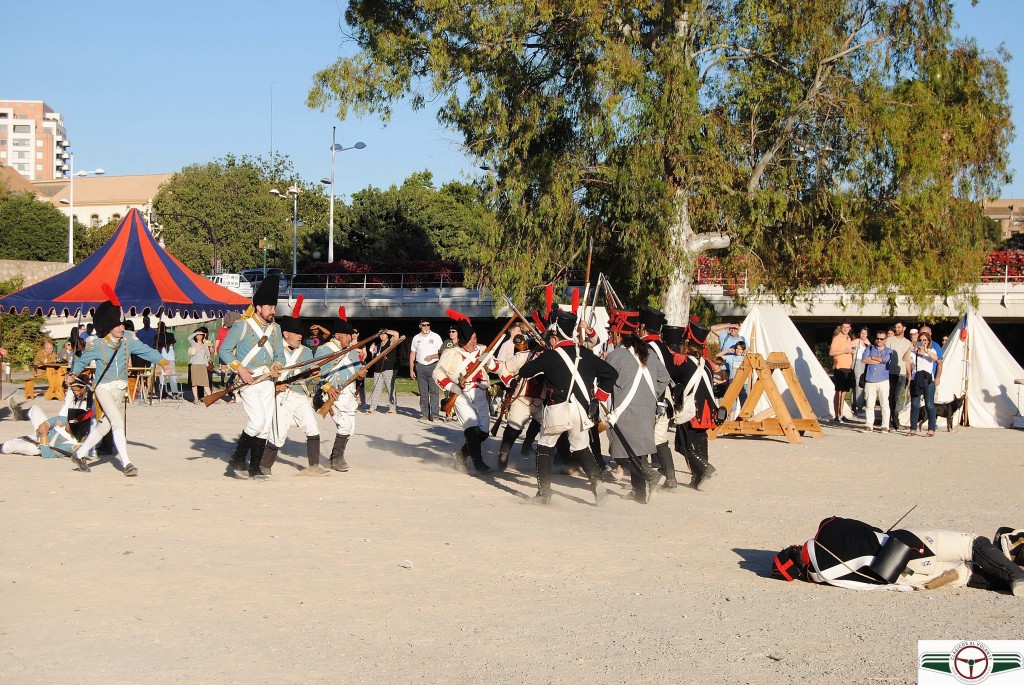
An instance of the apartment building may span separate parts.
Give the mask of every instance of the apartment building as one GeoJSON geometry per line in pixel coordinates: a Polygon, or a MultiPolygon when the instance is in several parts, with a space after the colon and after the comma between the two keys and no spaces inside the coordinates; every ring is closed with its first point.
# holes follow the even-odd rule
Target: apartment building
{"type": "Polygon", "coordinates": [[[44,101],[10,100],[0,100],[0,163],[10,167],[30,181],[52,180],[63,177],[69,168],[67,149],[70,145],[66,133],[62,115],[53,111],[44,101]]]}

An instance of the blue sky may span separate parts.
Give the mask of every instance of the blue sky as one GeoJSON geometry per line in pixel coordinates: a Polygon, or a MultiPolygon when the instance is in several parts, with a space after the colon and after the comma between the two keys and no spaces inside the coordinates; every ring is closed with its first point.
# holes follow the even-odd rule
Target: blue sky
{"type": "MultiPolygon", "coordinates": [[[[315,72],[334,61],[344,48],[340,22],[345,3],[341,0],[302,0],[292,3],[227,0],[140,2],[93,0],[89,2],[20,3],[5,10],[5,65],[0,82],[0,99],[43,100],[64,116],[78,169],[104,168],[111,175],[174,172],[189,164],[206,162],[231,153],[269,156],[271,146],[291,158],[300,176],[308,182],[330,175],[331,127],[338,125],[338,143],[347,146],[362,140],[368,147],[337,154],[336,189],[344,197],[369,185],[385,188],[420,170],[429,169],[438,183],[453,179],[467,180],[479,171],[460,151],[457,135],[438,126],[432,110],[398,109],[388,127],[373,118],[336,121],[331,112],[309,111],[304,102],[315,72]]],[[[1024,0],[984,0],[975,8],[966,0],[957,0],[957,13],[962,33],[976,36],[985,50],[1004,43],[1015,52],[1014,31],[1024,24],[1024,0]]],[[[1009,63],[1011,99],[1018,128],[1024,120],[1024,54],[1009,63]]],[[[1010,150],[1014,169],[1024,170],[1024,133],[1022,129],[1010,150]]],[[[1024,197],[1024,171],[1019,171],[1003,197],[1024,197]]]]}

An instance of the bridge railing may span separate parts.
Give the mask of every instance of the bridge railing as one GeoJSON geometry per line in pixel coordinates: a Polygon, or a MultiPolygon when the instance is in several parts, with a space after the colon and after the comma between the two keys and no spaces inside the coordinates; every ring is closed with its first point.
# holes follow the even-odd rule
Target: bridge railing
{"type": "Polygon", "coordinates": [[[296,289],[334,288],[361,289],[436,289],[464,287],[464,272],[448,271],[439,272],[374,272],[362,273],[298,274],[291,280],[291,286],[296,289]]]}

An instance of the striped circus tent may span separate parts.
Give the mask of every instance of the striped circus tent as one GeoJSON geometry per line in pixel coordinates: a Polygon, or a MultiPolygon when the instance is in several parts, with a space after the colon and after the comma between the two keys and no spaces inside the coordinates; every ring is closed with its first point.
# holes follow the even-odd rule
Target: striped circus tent
{"type": "Polygon", "coordinates": [[[230,311],[243,311],[250,305],[249,300],[191,271],[155,241],[139,211],[132,208],[122,220],[106,244],[86,259],[62,273],[4,297],[0,298],[0,312],[33,314],[47,316],[72,316],[87,315],[108,298],[103,291],[104,284],[114,289],[126,315],[140,315],[147,309],[156,316],[206,318],[219,317],[230,311]]]}

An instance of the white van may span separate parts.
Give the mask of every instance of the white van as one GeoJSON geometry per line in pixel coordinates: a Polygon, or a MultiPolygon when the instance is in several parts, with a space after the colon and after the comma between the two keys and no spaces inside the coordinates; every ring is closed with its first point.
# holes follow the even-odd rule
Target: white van
{"type": "Polygon", "coordinates": [[[253,285],[239,274],[235,273],[220,273],[222,274],[207,275],[206,277],[212,281],[244,297],[249,298],[253,297],[253,285]]]}

